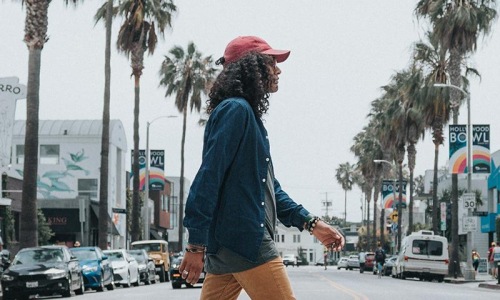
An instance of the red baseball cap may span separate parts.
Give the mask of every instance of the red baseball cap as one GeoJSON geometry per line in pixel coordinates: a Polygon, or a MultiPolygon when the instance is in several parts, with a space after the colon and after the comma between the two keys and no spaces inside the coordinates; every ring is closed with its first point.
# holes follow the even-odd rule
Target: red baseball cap
{"type": "Polygon", "coordinates": [[[246,54],[253,51],[264,54],[270,55],[276,58],[277,62],[280,63],[286,60],[290,54],[290,50],[280,50],[274,49],[264,40],[258,37],[254,36],[239,36],[231,41],[226,47],[223,58],[218,60],[221,63],[225,66],[230,63],[234,62],[238,60],[246,54]]]}

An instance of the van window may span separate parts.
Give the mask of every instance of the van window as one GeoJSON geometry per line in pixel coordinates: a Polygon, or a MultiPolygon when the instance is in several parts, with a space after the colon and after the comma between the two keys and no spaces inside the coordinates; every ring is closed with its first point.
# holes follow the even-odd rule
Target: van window
{"type": "Polygon", "coordinates": [[[412,252],[413,254],[424,255],[428,255],[441,256],[443,253],[443,243],[439,241],[425,240],[414,240],[412,244],[412,252]]]}

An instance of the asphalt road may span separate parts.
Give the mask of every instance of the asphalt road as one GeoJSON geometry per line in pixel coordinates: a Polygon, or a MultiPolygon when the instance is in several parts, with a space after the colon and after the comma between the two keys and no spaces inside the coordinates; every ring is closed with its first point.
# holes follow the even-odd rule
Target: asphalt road
{"type": "MultiPolygon", "coordinates": [[[[367,299],[382,300],[394,299],[417,300],[451,299],[455,300],[486,299],[500,299],[500,289],[488,289],[479,287],[480,282],[460,283],[449,283],[427,282],[409,279],[403,280],[386,277],[379,278],[368,271],[362,274],[357,271],[338,270],[334,267],[330,267],[326,270],[319,266],[287,267],[292,285],[297,299],[314,300],[333,299],[337,300],[358,299],[363,300],[367,299]]],[[[166,282],[146,286],[142,285],[138,287],[124,288],[118,287],[114,290],[101,292],[88,291],[82,296],[71,296],[76,300],[131,300],[154,299],[182,300],[191,299],[195,300],[199,298],[201,289],[200,285],[190,288],[172,289],[171,284],[166,282]]],[[[495,281],[486,276],[481,279],[487,279],[483,283],[497,284],[495,281]]],[[[244,300],[250,299],[243,291],[238,300],[244,300]]],[[[57,299],[60,297],[48,297],[47,299],[57,299]]],[[[272,295],[268,298],[272,300],[272,295]]]]}

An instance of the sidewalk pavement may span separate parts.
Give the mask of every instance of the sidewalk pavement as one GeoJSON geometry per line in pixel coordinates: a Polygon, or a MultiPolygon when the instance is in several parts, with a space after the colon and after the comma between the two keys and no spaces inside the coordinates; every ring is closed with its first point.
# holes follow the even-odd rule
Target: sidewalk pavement
{"type": "Polygon", "coordinates": [[[469,283],[474,282],[479,283],[479,287],[483,288],[496,289],[500,290],[500,284],[498,284],[498,280],[492,277],[491,275],[483,273],[480,273],[476,275],[475,280],[466,280],[462,277],[457,278],[449,277],[445,277],[444,281],[448,283],[460,284],[465,283],[469,283]]]}

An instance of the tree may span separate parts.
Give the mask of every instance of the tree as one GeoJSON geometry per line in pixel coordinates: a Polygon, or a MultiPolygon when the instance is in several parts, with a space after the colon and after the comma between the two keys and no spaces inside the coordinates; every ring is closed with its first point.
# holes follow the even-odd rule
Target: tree
{"type": "Polygon", "coordinates": [[[181,145],[181,162],[179,200],[179,241],[178,250],[182,251],[184,230],[182,225],[184,206],[184,160],[187,117],[188,106],[191,112],[194,110],[199,113],[201,109],[201,94],[207,94],[216,74],[216,70],[213,66],[213,60],[211,56],[203,57],[202,53],[198,51],[194,43],[190,42],[185,50],[179,46],[174,46],[169,52],[170,56],[166,55],[159,72],[160,80],[160,85],[166,88],[165,98],[175,94],[175,105],[179,112],[183,114],[183,123],[181,145]]]}
{"type": "MultiPolygon", "coordinates": [[[[467,55],[474,52],[477,47],[477,40],[480,35],[486,35],[490,32],[493,22],[497,16],[495,0],[468,1],[458,0],[420,0],[417,4],[415,11],[417,17],[427,18],[430,22],[433,28],[432,33],[440,42],[443,48],[450,51],[449,66],[450,84],[459,87],[463,86],[461,66],[467,55]]],[[[458,178],[457,174],[452,174],[452,200],[454,204],[452,207],[452,242],[451,261],[458,261],[459,257],[458,242],[458,178]]],[[[451,89],[450,92],[453,115],[453,124],[457,124],[460,101],[464,98],[460,91],[456,89],[451,89]]],[[[454,270],[456,264],[450,264],[449,274],[460,274],[460,269],[454,270]]]]}
{"type": "Polygon", "coordinates": [[[344,206],[344,226],[346,226],[346,215],[347,217],[346,211],[347,195],[347,191],[351,191],[352,190],[353,182],[353,178],[354,165],[352,165],[348,162],[347,162],[340,164],[338,168],[336,170],[336,178],[337,182],[341,185],[345,193],[344,206]]]}
{"type": "MultiPolygon", "coordinates": [[[[40,82],[41,60],[41,52],[45,44],[48,40],[47,36],[48,24],[48,8],[51,1],[43,0],[26,0],[22,2],[26,5],[26,13],[24,41],[27,46],[29,54],[28,63],[28,71],[27,94],[26,101],[27,105],[26,128],[25,134],[22,197],[22,209],[20,217],[20,248],[38,246],[37,199],[38,150],[39,135],[38,137],[39,123],[39,98],[40,82]]],[[[77,0],[65,0],[66,5],[70,2],[76,4],[77,0]]]]}
{"type": "Polygon", "coordinates": [[[108,227],[108,188],[109,154],[109,138],[110,116],[110,93],[111,71],[110,63],[111,59],[111,35],[113,12],[113,0],[107,0],[105,4],[96,14],[95,17],[96,22],[104,18],[105,22],[106,37],[105,48],[105,62],[104,71],[105,75],[102,124],[101,151],[100,176],[99,207],[99,220],[98,227],[99,231],[98,238],[98,246],[102,249],[107,249],[108,227]]]}
{"type": "MultiPolygon", "coordinates": [[[[118,13],[126,17],[120,28],[117,40],[117,46],[118,50],[124,53],[131,61],[132,75],[134,79],[134,146],[132,170],[133,176],[133,205],[131,238],[133,242],[140,239],[140,198],[139,191],[140,187],[139,162],[139,119],[140,97],[140,79],[144,65],[144,55],[147,50],[151,56],[154,52],[157,45],[157,29],[162,37],[166,28],[171,27],[172,15],[177,9],[172,0],[125,0],[119,3],[118,13]]],[[[150,237],[142,237],[147,240],[150,237]]],[[[149,196],[150,195],[146,195],[146,200],[149,196]]]]}
{"type": "Polygon", "coordinates": [[[37,208],[38,233],[38,244],[41,245],[47,245],[49,241],[54,235],[54,234],[46,220],[46,218],[42,210],[37,208]]]}

